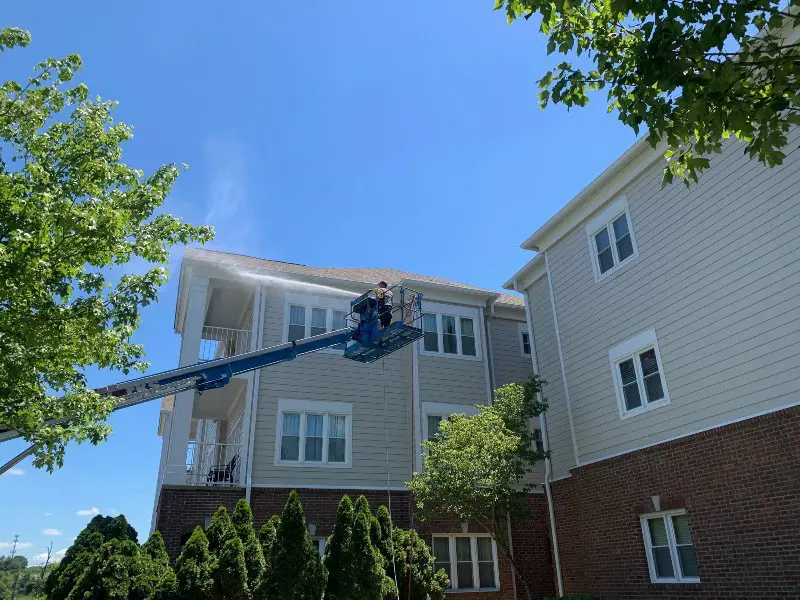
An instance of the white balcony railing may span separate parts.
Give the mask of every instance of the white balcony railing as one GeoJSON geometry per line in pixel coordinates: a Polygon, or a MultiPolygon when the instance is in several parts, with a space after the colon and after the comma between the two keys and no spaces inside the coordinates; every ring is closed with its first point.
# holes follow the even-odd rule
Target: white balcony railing
{"type": "Polygon", "coordinates": [[[202,330],[202,335],[199,353],[199,361],[208,361],[232,356],[245,353],[251,351],[251,331],[249,330],[206,326],[202,330]]]}
{"type": "Polygon", "coordinates": [[[241,462],[241,444],[227,443],[204,443],[190,442],[188,447],[186,472],[188,485],[207,486],[239,486],[239,481],[241,462]]]}

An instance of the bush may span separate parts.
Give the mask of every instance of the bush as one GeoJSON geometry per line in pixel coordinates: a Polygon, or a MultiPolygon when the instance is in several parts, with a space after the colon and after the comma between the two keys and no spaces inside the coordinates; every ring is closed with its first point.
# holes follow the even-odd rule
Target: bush
{"type": "Polygon", "coordinates": [[[214,586],[213,574],[214,568],[207,538],[201,527],[197,526],[177,560],[175,565],[176,587],[176,599],[181,600],[211,600],[214,586]]]}
{"type": "Polygon", "coordinates": [[[325,588],[325,572],[318,552],[314,546],[307,530],[302,506],[298,494],[292,491],[281,515],[274,542],[271,548],[269,578],[267,584],[267,594],[269,598],[285,600],[320,600],[325,588]]]}

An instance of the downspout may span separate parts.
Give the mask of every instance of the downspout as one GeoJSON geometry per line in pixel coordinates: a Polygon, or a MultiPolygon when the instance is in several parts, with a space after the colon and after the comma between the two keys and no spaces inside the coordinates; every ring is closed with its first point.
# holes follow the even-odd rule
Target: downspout
{"type": "MultiPolygon", "coordinates": [[[[543,448],[547,456],[545,460],[545,488],[548,507],[552,546],[556,570],[558,593],[559,597],[564,595],[563,580],[557,534],[557,530],[554,512],[554,506],[551,488],[552,472],[552,465],[549,453],[549,439],[545,413],[539,416],[543,448]]],[[[519,289],[515,279],[513,283],[514,290],[523,293],[524,299],[528,333],[531,344],[531,356],[534,374],[539,377],[539,368],[534,334],[529,296],[527,292],[519,289]]],[[[541,390],[537,393],[541,402],[542,399],[541,390]]]]}
{"type": "MultiPolygon", "coordinates": [[[[251,501],[252,480],[255,434],[255,428],[257,417],[260,377],[260,368],[252,374],[251,380],[253,385],[250,402],[250,418],[248,439],[246,480],[245,491],[245,498],[249,505],[251,501]]],[[[257,320],[254,314],[254,320],[257,324],[256,331],[256,338],[252,347],[257,350],[263,345],[263,338],[264,318],[266,306],[266,294],[264,286],[259,286],[258,301],[258,309],[257,320]]]]}

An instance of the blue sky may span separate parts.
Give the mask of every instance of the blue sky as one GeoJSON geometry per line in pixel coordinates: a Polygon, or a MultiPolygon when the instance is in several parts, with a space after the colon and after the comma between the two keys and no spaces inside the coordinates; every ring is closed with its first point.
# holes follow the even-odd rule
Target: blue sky
{"type": "MultiPolygon", "coordinates": [[[[208,0],[122,3],[90,1],[56,3],[33,0],[6,5],[3,24],[28,28],[35,38],[30,48],[0,55],[4,78],[25,76],[37,60],[78,51],[86,63],[80,78],[93,94],[120,101],[117,117],[134,126],[135,138],[126,148],[125,162],[148,171],[169,161],[189,163],[165,208],[191,222],[215,224],[219,236],[211,247],[275,259],[324,266],[386,266],[497,288],[532,256],[518,245],[635,141],[633,134],[607,112],[601,96],[586,108],[569,113],[561,107],[538,109],[536,79],[559,58],[545,56],[545,41],[531,22],[509,26],[490,0],[388,3],[322,2],[213,2],[208,0]],[[404,243],[381,243],[385,235],[404,243]]],[[[29,462],[0,479],[0,554],[15,533],[26,546],[20,551],[33,558],[53,539],[55,551],[66,547],[88,520],[94,511],[124,513],[144,539],[149,528],[160,446],[156,431],[158,407],[156,403],[122,411],[111,419],[115,433],[102,447],[70,447],[64,468],[52,475],[35,471],[29,462]]],[[[176,366],[179,340],[172,330],[176,288],[173,278],[161,293],[160,303],[145,310],[136,340],[145,344],[153,372],[176,366]]],[[[91,384],[101,385],[118,379],[112,374],[96,374],[91,384]]],[[[9,443],[1,446],[3,460],[23,446],[9,443]]]]}

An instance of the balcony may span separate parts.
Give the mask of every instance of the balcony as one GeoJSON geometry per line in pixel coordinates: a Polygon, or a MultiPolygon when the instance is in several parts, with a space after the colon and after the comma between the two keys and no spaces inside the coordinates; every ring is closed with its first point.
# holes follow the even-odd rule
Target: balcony
{"type": "Polygon", "coordinates": [[[251,351],[251,331],[247,329],[238,329],[210,326],[203,326],[198,358],[200,362],[215,360],[245,353],[251,351]]]}
{"type": "Polygon", "coordinates": [[[240,486],[241,450],[241,445],[237,443],[206,443],[190,442],[187,454],[186,479],[187,485],[198,486],[240,486]]]}

